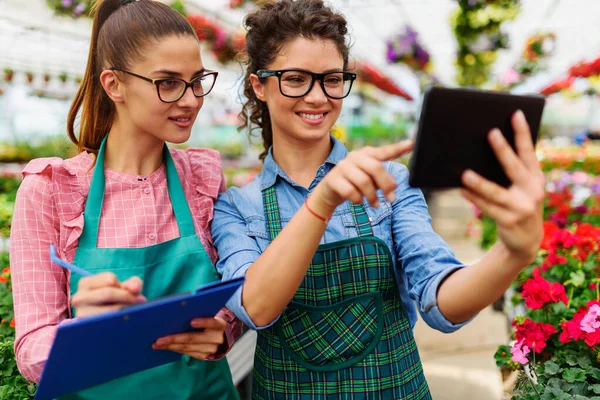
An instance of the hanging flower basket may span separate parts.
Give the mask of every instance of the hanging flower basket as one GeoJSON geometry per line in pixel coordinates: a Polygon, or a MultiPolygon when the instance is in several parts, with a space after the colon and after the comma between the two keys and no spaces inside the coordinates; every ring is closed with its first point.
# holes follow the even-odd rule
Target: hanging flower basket
{"type": "Polygon", "coordinates": [[[11,82],[13,78],[14,74],[14,72],[13,70],[9,68],[5,68],[4,71],[4,80],[7,82],[11,82]]]}
{"type": "Polygon", "coordinates": [[[415,71],[423,72],[426,71],[430,68],[430,55],[424,47],[418,40],[418,35],[416,31],[407,25],[404,31],[387,41],[387,61],[390,63],[401,63],[405,64],[415,71]]]}

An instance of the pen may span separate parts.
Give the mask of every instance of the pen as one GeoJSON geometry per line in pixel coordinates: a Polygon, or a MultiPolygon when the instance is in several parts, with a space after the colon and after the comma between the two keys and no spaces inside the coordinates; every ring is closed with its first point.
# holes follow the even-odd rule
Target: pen
{"type": "Polygon", "coordinates": [[[52,262],[70,271],[78,274],[85,277],[94,275],[93,274],[81,268],[71,264],[61,259],[57,256],[55,246],[50,244],[50,258],[52,262]]]}

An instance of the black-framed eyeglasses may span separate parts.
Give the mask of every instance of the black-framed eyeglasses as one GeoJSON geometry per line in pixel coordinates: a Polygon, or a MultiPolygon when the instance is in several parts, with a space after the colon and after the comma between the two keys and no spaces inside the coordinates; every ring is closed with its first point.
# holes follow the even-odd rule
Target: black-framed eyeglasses
{"type": "Polygon", "coordinates": [[[309,71],[298,69],[292,69],[288,70],[258,70],[256,73],[258,77],[262,79],[274,76],[278,77],[280,90],[281,94],[287,97],[294,98],[302,97],[309,93],[312,89],[315,81],[318,80],[326,96],[335,99],[342,99],[348,96],[352,87],[353,83],[357,76],[355,73],[342,71],[338,72],[322,73],[314,73],[309,71]]]}
{"type": "Polygon", "coordinates": [[[206,72],[188,82],[182,79],[174,78],[168,78],[152,79],[112,66],[109,70],[122,72],[154,84],[156,86],[159,99],[163,102],[168,103],[176,102],[182,98],[189,87],[191,87],[194,95],[198,98],[203,97],[210,93],[214,86],[218,73],[214,71],[206,72]]]}

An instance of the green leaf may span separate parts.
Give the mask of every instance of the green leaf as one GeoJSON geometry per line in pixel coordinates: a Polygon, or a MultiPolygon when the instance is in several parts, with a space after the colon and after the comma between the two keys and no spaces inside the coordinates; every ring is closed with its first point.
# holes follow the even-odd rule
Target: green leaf
{"type": "Polygon", "coordinates": [[[512,355],[510,352],[510,346],[505,345],[501,345],[498,349],[494,355],[494,357],[496,361],[496,366],[501,367],[505,365],[512,360],[512,355]]]}
{"type": "Polygon", "coordinates": [[[544,363],[544,367],[545,373],[549,375],[553,375],[557,374],[560,370],[560,366],[557,364],[551,361],[548,361],[544,363]]]}
{"type": "Polygon", "coordinates": [[[579,368],[567,368],[563,373],[563,379],[570,383],[575,383],[573,382],[581,381],[579,382],[585,381],[585,377],[586,375],[585,371],[579,368]]]}
{"type": "Polygon", "coordinates": [[[593,378],[599,381],[600,381],[600,369],[596,368],[591,368],[591,369],[587,371],[587,374],[593,378]]]}
{"type": "Polygon", "coordinates": [[[592,363],[590,357],[584,354],[582,354],[577,358],[577,362],[579,366],[580,366],[584,369],[586,369],[589,367],[591,367],[592,363]]]}
{"type": "Polygon", "coordinates": [[[588,383],[584,382],[576,382],[573,386],[569,393],[573,395],[585,395],[589,394],[588,385],[589,387],[588,383]]]}
{"type": "Polygon", "coordinates": [[[592,391],[596,394],[600,394],[600,384],[596,384],[588,387],[588,389],[592,391]]]}
{"type": "Polygon", "coordinates": [[[569,364],[571,366],[576,366],[578,363],[578,359],[576,355],[570,354],[568,355],[567,355],[565,359],[568,365],[569,364]]]}
{"type": "Polygon", "coordinates": [[[578,286],[576,287],[582,286],[585,281],[585,274],[583,271],[580,270],[573,272],[570,273],[570,278],[572,278],[564,283],[565,286],[569,285],[578,286]]]}
{"type": "Polygon", "coordinates": [[[554,377],[556,378],[552,378],[548,381],[547,388],[560,388],[561,386],[561,379],[554,377]]]}

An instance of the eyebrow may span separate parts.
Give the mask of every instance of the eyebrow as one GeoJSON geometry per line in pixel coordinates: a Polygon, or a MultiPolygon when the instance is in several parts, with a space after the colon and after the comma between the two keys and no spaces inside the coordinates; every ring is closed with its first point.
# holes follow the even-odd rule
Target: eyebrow
{"type": "MultiPolygon", "coordinates": [[[[178,72],[164,69],[160,69],[162,70],[153,71],[152,74],[156,74],[167,75],[171,77],[181,78],[182,74],[178,72]]],[[[207,69],[203,68],[191,75],[194,77],[204,73],[207,69]]]]}
{"type": "MultiPolygon", "coordinates": [[[[319,73],[323,74],[326,74],[336,72],[344,72],[344,70],[339,68],[335,68],[327,70],[319,73]]],[[[313,73],[310,70],[302,68],[285,68],[281,70],[289,70],[298,71],[309,72],[313,73]]]]}

